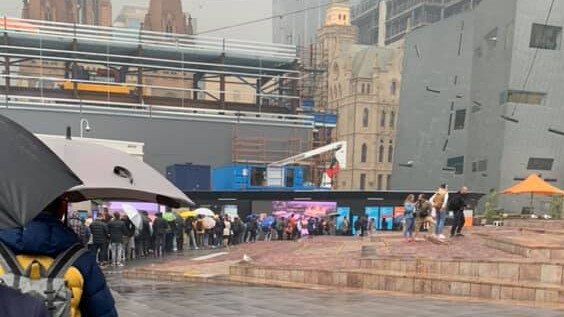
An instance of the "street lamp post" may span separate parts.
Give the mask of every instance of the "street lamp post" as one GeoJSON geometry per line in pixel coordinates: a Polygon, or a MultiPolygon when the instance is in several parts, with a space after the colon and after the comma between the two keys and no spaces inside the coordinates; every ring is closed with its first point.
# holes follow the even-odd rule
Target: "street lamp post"
{"type": "Polygon", "coordinates": [[[88,120],[84,118],[81,118],[80,121],[80,138],[83,138],[84,132],[90,132],[91,128],[91,127],[88,120]]]}

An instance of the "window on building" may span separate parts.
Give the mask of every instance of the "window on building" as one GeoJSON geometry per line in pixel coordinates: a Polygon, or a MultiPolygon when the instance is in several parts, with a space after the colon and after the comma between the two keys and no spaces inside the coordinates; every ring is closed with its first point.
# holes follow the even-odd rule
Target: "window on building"
{"type": "Polygon", "coordinates": [[[366,174],[362,173],[361,175],[360,173],[360,190],[365,190],[366,188],[366,174]]]}
{"type": "Polygon", "coordinates": [[[477,172],[477,162],[472,162],[472,172],[477,172]]]}
{"type": "Polygon", "coordinates": [[[367,128],[369,124],[369,111],[366,107],[363,112],[363,114],[362,123],[364,128],[367,128]]]}
{"type": "Polygon", "coordinates": [[[395,113],[393,110],[390,114],[390,128],[394,129],[393,128],[395,127],[395,113]]]}
{"type": "Polygon", "coordinates": [[[368,151],[367,146],[366,144],[362,144],[361,151],[361,163],[366,163],[367,161],[367,153],[368,151]]]}
{"type": "Polygon", "coordinates": [[[480,160],[478,163],[478,171],[481,172],[487,171],[487,165],[488,161],[486,160],[480,160]]]}
{"type": "Polygon", "coordinates": [[[388,148],[388,163],[392,163],[393,157],[393,145],[390,144],[388,148]]]}
{"type": "Polygon", "coordinates": [[[393,95],[396,95],[397,87],[397,83],[394,79],[394,81],[392,81],[390,89],[390,93],[393,95]]]}
{"type": "Polygon", "coordinates": [[[466,110],[464,109],[460,110],[458,110],[455,112],[455,116],[454,129],[456,130],[460,130],[464,129],[465,125],[466,110]]]}
{"type": "Polygon", "coordinates": [[[365,85],[363,82],[361,85],[361,94],[364,94],[365,92],[365,85]]]}
{"type": "Polygon", "coordinates": [[[386,178],[386,188],[387,190],[391,190],[391,175],[387,175],[386,178]]]}
{"type": "Polygon", "coordinates": [[[377,178],[377,188],[378,190],[382,190],[383,186],[383,175],[381,175],[379,174],[377,178]]]}
{"type": "Polygon", "coordinates": [[[546,93],[525,91],[508,90],[503,92],[500,99],[500,104],[504,104],[509,102],[513,103],[517,103],[535,105],[542,105],[546,96],[546,93]]]}
{"type": "Polygon", "coordinates": [[[552,170],[554,159],[550,158],[536,158],[530,157],[527,166],[528,171],[529,170],[542,170],[547,171],[552,170]]]}
{"type": "Polygon", "coordinates": [[[558,26],[546,25],[541,24],[533,23],[532,28],[530,42],[530,47],[533,48],[552,50],[559,50],[561,45],[562,35],[562,27],[558,26]]]}
{"type": "Polygon", "coordinates": [[[371,93],[371,86],[372,85],[368,84],[366,86],[366,93],[369,94],[371,93]]]}
{"type": "Polygon", "coordinates": [[[381,114],[380,126],[383,127],[381,128],[385,127],[386,121],[386,112],[383,110],[381,114]]]}
{"type": "Polygon", "coordinates": [[[251,186],[264,186],[266,183],[266,177],[265,179],[266,173],[266,168],[262,167],[252,167],[250,173],[250,178],[251,186]]]}
{"type": "Polygon", "coordinates": [[[165,32],[168,33],[173,33],[173,26],[171,25],[167,25],[165,29],[165,32]]]}
{"type": "Polygon", "coordinates": [[[384,145],[380,145],[379,147],[378,158],[378,162],[381,163],[383,162],[384,156],[384,145]]]}
{"type": "Polygon", "coordinates": [[[464,157],[462,156],[458,156],[460,157],[449,158],[447,161],[447,167],[454,168],[454,172],[458,175],[463,174],[464,170],[464,157]]]}

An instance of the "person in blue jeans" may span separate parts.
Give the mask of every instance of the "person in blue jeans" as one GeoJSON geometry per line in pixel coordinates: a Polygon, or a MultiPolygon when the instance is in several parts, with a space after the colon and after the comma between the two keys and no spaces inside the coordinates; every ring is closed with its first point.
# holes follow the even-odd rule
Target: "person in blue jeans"
{"type": "Polygon", "coordinates": [[[430,201],[432,205],[435,210],[435,218],[436,224],[434,233],[436,237],[442,240],[446,238],[445,237],[442,232],[443,232],[445,222],[447,214],[447,204],[449,197],[447,184],[441,184],[435,193],[431,198],[430,201]]]}
{"type": "Polygon", "coordinates": [[[406,197],[404,204],[404,216],[405,224],[404,235],[406,242],[410,242],[414,241],[413,234],[414,229],[415,211],[415,197],[412,193],[406,197]]]}

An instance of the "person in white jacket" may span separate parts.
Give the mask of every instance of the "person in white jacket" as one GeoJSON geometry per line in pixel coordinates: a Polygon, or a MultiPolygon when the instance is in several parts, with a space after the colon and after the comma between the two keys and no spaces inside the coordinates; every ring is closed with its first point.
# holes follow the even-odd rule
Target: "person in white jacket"
{"type": "Polygon", "coordinates": [[[449,197],[448,188],[447,184],[441,184],[435,193],[430,199],[430,201],[433,207],[433,211],[435,215],[436,226],[435,227],[435,235],[440,239],[445,239],[446,237],[442,234],[444,227],[445,221],[448,213],[447,206],[449,197]]]}

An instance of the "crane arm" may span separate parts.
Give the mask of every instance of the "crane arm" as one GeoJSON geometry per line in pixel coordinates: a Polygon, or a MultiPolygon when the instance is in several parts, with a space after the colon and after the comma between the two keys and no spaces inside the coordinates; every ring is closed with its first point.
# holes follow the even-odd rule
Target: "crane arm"
{"type": "MultiPolygon", "coordinates": [[[[282,160],[271,163],[267,166],[280,167],[299,162],[318,155],[331,151],[340,151],[346,154],[346,144],[345,140],[340,142],[336,142],[305,152],[292,156],[282,160]]],[[[344,168],[344,162],[341,162],[344,168]]],[[[343,157],[345,155],[340,155],[343,157]]]]}

